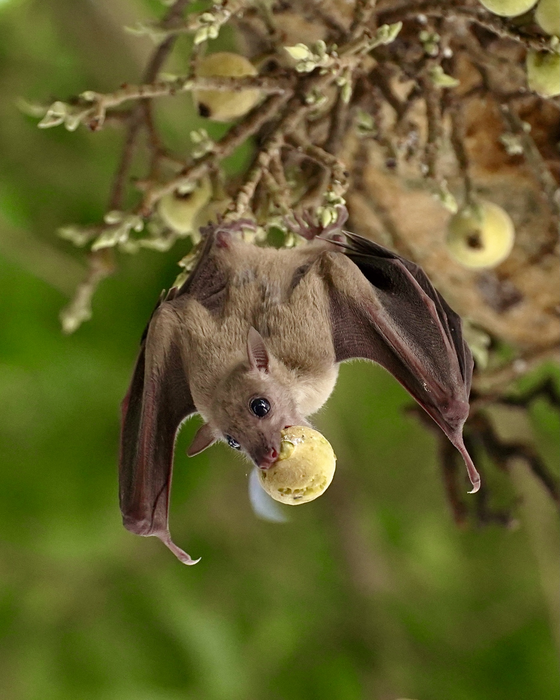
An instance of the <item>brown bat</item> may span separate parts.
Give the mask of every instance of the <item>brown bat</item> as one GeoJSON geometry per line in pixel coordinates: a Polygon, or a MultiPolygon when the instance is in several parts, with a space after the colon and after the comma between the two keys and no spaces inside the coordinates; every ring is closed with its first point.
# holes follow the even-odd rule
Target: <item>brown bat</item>
{"type": "Polygon", "coordinates": [[[172,542],[167,524],[175,439],[182,421],[198,412],[204,420],[187,453],[192,457],[220,439],[246,454],[259,467],[266,470],[278,457],[281,429],[291,425],[308,425],[307,418],[325,404],[336,383],[339,363],[356,358],[371,360],[388,369],[435,421],[463,456],[474,493],[480,488],[480,477],[463,443],[462,430],[470,408],[468,402],[473,366],[472,356],[462,336],[460,320],[434,288],[421,268],[363,237],[347,232],[320,238],[291,249],[260,247],[244,242],[236,232],[238,226],[221,224],[203,229],[205,239],[199,261],[185,283],[162,296],[145,330],[129,390],[123,402],[120,456],[120,504],[125,527],[138,535],[159,537],[185,565],[197,562],[172,542]]]}

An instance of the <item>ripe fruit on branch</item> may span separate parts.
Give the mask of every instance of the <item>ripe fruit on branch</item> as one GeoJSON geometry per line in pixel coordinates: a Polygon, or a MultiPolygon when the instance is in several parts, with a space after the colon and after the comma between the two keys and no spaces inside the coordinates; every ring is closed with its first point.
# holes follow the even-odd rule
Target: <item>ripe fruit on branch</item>
{"type": "Polygon", "coordinates": [[[523,14],[527,12],[536,4],[537,0],[480,0],[481,4],[487,9],[494,14],[505,17],[515,17],[523,14]]]}
{"type": "MultiPolygon", "coordinates": [[[[193,90],[193,95],[200,115],[215,121],[226,122],[234,120],[246,114],[257,104],[261,95],[259,90],[253,89],[237,91],[193,90]]],[[[255,76],[258,72],[248,59],[238,54],[227,52],[218,52],[202,58],[199,62],[196,71],[197,77],[234,77],[255,76]]]]}
{"type": "Polygon", "coordinates": [[[187,234],[197,228],[195,223],[197,216],[201,210],[209,201],[212,194],[212,190],[209,178],[203,178],[192,191],[188,192],[175,191],[162,197],[158,204],[158,211],[164,223],[169,227],[178,233],[187,234]]]}
{"type": "Polygon", "coordinates": [[[535,19],[542,29],[550,35],[560,36],[560,4],[559,0],[540,0],[535,12],[535,19]]]}
{"type": "Polygon", "coordinates": [[[261,486],[274,500],[291,505],[297,505],[311,501],[323,494],[333,480],[336,464],[336,457],[330,443],[317,431],[307,426],[291,426],[283,430],[280,453],[276,462],[268,470],[259,470],[259,478],[261,486]]]}
{"type": "Polygon", "coordinates": [[[531,50],[527,52],[526,64],[528,88],[544,97],[552,97],[560,95],[560,55],[556,53],[539,52],[531,50]]]}
{"type": "Polygon", "coordinates": [[[449,252],[455,260],[465,267],[475,269],[491,268],[497,266],[508,257],[513,247],[515,234],[513,223],[506,211],[494,203],[487,201],[480,201],[479,203],[465,207],[452,216],[448,225],[448,231],[446,241],[449,252]]]}

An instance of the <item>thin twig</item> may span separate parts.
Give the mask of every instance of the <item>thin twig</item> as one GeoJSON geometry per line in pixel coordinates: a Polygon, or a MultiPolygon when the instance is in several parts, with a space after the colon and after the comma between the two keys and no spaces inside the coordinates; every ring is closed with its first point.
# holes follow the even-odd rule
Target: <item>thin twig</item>
{"type": "Polygon", "coordinates": [[[480,406],[484,406],[493,402],[507,391],[513,382],[524,376],[543,362],[552,360],[558,363],[560,359],[557,343],[555,343],[549,346],[538,348],[520,355],[504,366],[493,370],[475,373],[473,380],[473,387],[476,391],[475,410],[480,406]]]}
{"type": "Polygon", "coordinates": [[[332,180],[336,181],[342,191],[346,191],[348,184],[348,175],[344,163],[331,153],[305,139],[300,134],[292,133],[287,136],[287,142],[291,143],[297,150],[325,168],[330,173],[332,173],[332,180]]]}
{"type": "Polygon", "coordinates": [[[209,169],[213,164],[232,154],[236,148],[259,130],[263,125],[274,117],[288,98],[284,95],[273,95],[265,103],[252,112],[243,122],[234,126],[216,145],[214,150],[204,156],[191,165],[185,168],[174,178],[163,184],[157,184],[148,188],[139,207],[139,211],[146,215],[151,212],[156,202],[163,196],[172,192],[187,182],[199,180],[209,169]]]}
{"type": "Polygon", "coordinates": [[[291,192],[287,181],[281,156],[281,150],[273,152],[269,167],[269,175],[274,181],[276,187],[273,193],[274,199],[279,208],[283,214],[289,213],[291,206],[291,192]]]}
{"type": "Polygon", "coordinates": [[[292,90],[294,80],[286,76],[248,76],[239,78],[231,77],[180,77],[170,81],[158,81],[151,83],[139,85],[125,85],[115,92],[105,94],[87,93],[86,100],[94,103],[90,115],[84,118],[85,123],[95,123],[97,130],[103,123],[107,109],[115,107],[129,100],[149,99],[174,95],[195,90],[208,90],[226,92],[239,92],[249,89],[255,89],[264,94],[283,94],[292,90]]]}
{"type": "MultiPolygon", "coordinates": [[[[73,298],[68,307],[61,312],[63,327],[66,332],[73,332],[91,313],[91,300],[99,284],[108,276],[114,272],[115,266],[115,255],[113,250],[101,250],[90,254],[88,258],[88,271],[85,279],[78,287],[73,298]]],[[[133,160],[137,139],[145,114],[141,102],[131,110],[127,118],[128,126],[120,161],[115,174],[109,197],[108,210],[122,209],[124,197],[125,181],[133,160]]],[[[175,37],[167,37],[155,50],[146,68],[143,81],[150,82],[154,79],[170,52],[175,42],[175,37]]],[[[189,4],[190,0],[177,0],[167,13],[163,22],[171,22],[182,13],[185,7],[189,4]]]]}
{"type": "Polygon", "coordinates": [[[377,0],[356,0],[353,19],[350,28],[349,38],[352,39],[357,37],[363,26],[369,26],[370,28],[374,28],[371,23],[375,21],[375,12],[377,0]]]}
{"type": "Polygon", "coordinates": [[[401,120],[407,110],[407,104],[397,97],[393,91],[387,76],[387,70],[385,66],[382,70],[378,65],[371,72],[368,77],[368,79],[381,93],[387,103],[392,107],[395,112],[397,117],[397,121],[401,120]]]}
{"type": "Polygon", "coordinates": [[[544,381],[538,384],[528,391],[518,396],[507,396],[496,399],[496,402],[504,405],[513,406],[526,407],[535,400],[539,398],[546,398],[549,403],[556,408],[560,408],[560,392],[556,384],[551,377],[547,377],[544,381]]]}
{"type": "Polygon", "coordinates": [[[560,210],[559,187],[549,170],[532,137],[525,127],[524,123],[514,110],[508,104],[500,104],[500,111],[504,121],[510,131],[520,139],[526,160],[534,176],[541,186],[542,192],[546,199],[548,205],[552,211],[554,219],[554,227],[557,231],[560,220],[560,210]]]}
{"type": "Polygon", "coordinates": [[[386,8],[377,13],[378,23],[391,23],[408,19],[416,19],[420,15],[439,17],[449,20],[457,17],[475,23],[502,38],[507,38],[522,44],[527,48],[539,51],[555,52],[554,46],[549,38],[524,34],[521,30],[511,23],[508,19],[499,17],[480,7],[474,7],[455,5],[439,0],[428,0],[424,2],[408,3],[386,8]]]}
{"type": "Polygon", "coordinates": [[[428,76],[424,76],[421,81],[424,92],[428,132],[425,146],[424,157],[425,173],[427,177],[437,182],[438,178],[437,165],[442,135],[441,112],[441,92],[435,88],[428,76]]]}
{"type": "Polygon", "coordinates": [[[458,101],[454,101],[449,112],[451,120],[451,127],[450,140],[457,162],[464,187],[464,201],[467,206],[472,204],[473,190],[473,186],[472,179],[469,172],[469,163],[464,141],[464,128],[463,105],[458,101]]]}
{"type": "Polygon", "coordinates": [[[479,411],[469,421],[469,425],[480,437],[489,454],[501,468],[507,471],[511,460],[518,459],[525,461],[535,475],[545,487],[555,502],[560,503],[560,486],[558,480],[548,469],[541,457],[531,445],[519,442],[506,442],[501,440],[496,433],[488,417],[479,411]]]}
{"type": "MultiPolygon", "coordinates": [[[[181,34],[194,34],[205,25],[201,22],[201,18],[199,14],[194,14],[182,20],[176,18],[171,21],[164,21],[151,25],[155,31],[160,31],[165,32],[170,36],[177,36],[181,34]]],[[[220,4],[216,3],[212,9],[212,13],[214,17],[213,25],[218,29],[226,23],[231,17],[242,13],[245,8],[248,4],[247,0],[223,0],[220,4]]]]}
{"type": "Polygon", "coordinates": [[[249,172],[243,184],[239,189],[233,204],[227,210],[224,217],[225,220],[235,220],[241,217],[248,208],[264,172],[268,167],[271,160],[278,152],[282,142],[282,136],[276,132],[264,146],[260,148],[254,163],[249,172]]]}
{"type": "MultiPolygon", "coordinates": [[[[121,209],[124,191],[124,183],[132,162],[137,136],[143,121],[144,111],[141,104],[137,104],[130,114],[127,132],[120,162],[115,175],[109,202],[108,210],[121,209]]],[[[143,79],[144,83],[152,83],[175,44],[176,37],[170,35],[155,49],[144,72],[143,79]]],[[[189,4],[190,0],[177,0],[167,13],[162,23],[164,25],[173,23],[182,13],[185,7],[189,4]]]]}

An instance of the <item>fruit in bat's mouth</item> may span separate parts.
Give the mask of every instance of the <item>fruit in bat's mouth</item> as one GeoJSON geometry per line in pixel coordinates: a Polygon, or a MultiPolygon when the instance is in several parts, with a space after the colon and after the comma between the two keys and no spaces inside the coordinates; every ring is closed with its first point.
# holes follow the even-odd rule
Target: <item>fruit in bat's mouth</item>
{"type": "Polygon", "coordinates": [[[306,426],[290,426],[281,431],[280,453],[277,460],[266,470],[259,470],[259,479],[262,487],[274,500],[290,505],[297,505],[311,501],[322,495],[331,483],[335,473],[336,457],[330,443],[318,431],[306,426]]]}

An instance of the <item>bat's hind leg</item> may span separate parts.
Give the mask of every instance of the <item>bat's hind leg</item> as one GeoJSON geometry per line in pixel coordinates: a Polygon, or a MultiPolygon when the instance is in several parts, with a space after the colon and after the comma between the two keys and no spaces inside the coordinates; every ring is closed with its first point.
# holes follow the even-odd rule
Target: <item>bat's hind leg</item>
{"type": "Polygon", "coordinates": [[[230,248],[233,233],[242,236],[244,229],[255,231],[257,227],[256,222],[250,219],[239,219],[227,222],[220,219],[216,224],[210,224],[200,229],[203,238],[212,238],[214,245],[219,248],[230,248]]]}
{"type": "Polygon", "coordinates": [[[311,241],[319,237],[329,240],[335,240],[341,234],[342,228],[346,222],[349,215],[346,206],[337,206],[337,219],[326,226],[322,226],[321,222],[315,223],[315,217],[311,212],[307,211],[302,214],[293,212],[291,217],[285,217],[285,222],[289,230],[296,234],[301,236],[307,240],[311,241]]]}

